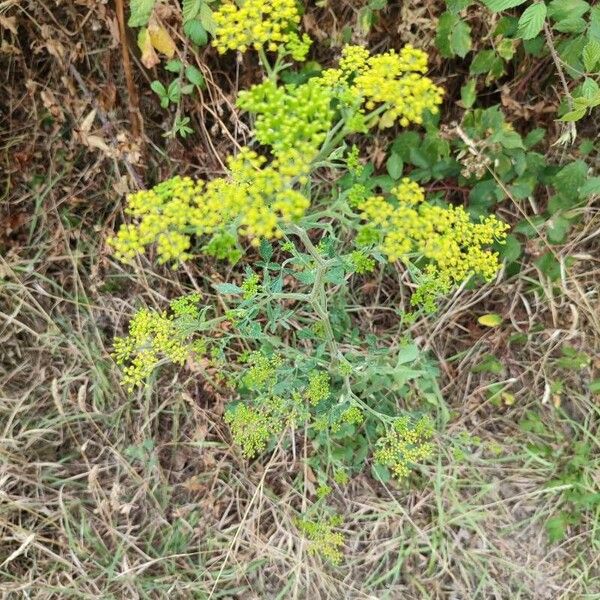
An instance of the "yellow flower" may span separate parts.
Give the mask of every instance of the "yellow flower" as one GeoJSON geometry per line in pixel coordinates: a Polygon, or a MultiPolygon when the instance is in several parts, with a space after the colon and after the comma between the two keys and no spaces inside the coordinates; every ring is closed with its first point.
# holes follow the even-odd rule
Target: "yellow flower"
{"type": "Polygon", "coordinates": [[[478,275],[487,280],[493,279],[499,268],[498,254],[486,248],[495,242],[505,240],[508,225],[491,216],[473,223],[464,208],[451,206],[445,207],[434,206],[425,201],[424,190],[414,182],[405,177],[392,191],[398,202],[395,206],[381,196],[371,196],[358,205],[361,217],[366,221],[369,234],[364,241],[371,241],[372,235],[376,233],[379,248],[390,262],[401,260],[408,262],[410,255],[416,254],[427,259],[426,282],[435,281],[435,286],[430,283],[419,293],[413,296],[413,302],[427,302],[433,293],[444,293],[474,275],[478,275]]]}
{"type": "Polygon", "coordinates": [[[237,50],[244,52],[249,46],[258,50],[265,45],[269,51],[276,51],[281,46],[290,43],[289,50],[294,58],[302,60],[308,50],[308,43],[304,36],[301,41],[294,31],[300,21],[300,16],[297,6],[296,0],[245,0],[241,6],[229,1],[224,2],[214,14],[214,18],[217,25],[215,37],[212,43],[219,53],[224,53],[229,50],[237,50]]]}

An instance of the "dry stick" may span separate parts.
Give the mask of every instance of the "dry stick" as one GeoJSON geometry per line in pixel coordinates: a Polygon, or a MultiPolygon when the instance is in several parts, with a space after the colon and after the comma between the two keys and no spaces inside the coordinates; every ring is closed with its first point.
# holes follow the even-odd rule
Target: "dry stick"
{"type": "MultiPolygon", "coordinates": [[[[553,39],[552,33],[546,21],[544,23],[544,30],[545,38],[549,48],[551,56],[555,65],[565,95],[567,100],[569,111],[573,111],[574,107],[574,101],[569,89],[565,75],[561,64],[561,60],[556,50],[553,39]]],[[[568,126],[569,127],[571,139],[574,141],[576,136],[576,128],[574,122],[570,122],[568,126]]]]}
{"type": "Polygon", "coordinates": [[[123,0],[116,0],[116,12],[119,28],[119,32],[121,51],[125,78],[128,92],[129,102],[129,111],[133,137],[137,140],[141,139],[142,122],[139,107],[139,100],[137,90],[133,78],[127,42],[124,12],[123,0]]]}

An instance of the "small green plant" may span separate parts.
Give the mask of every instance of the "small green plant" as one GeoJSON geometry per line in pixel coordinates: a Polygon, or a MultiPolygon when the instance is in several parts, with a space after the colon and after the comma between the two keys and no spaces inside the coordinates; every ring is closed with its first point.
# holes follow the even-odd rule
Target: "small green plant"
{"type": "Polygon", "coordinates": [[[594,480],[594,475],[597,470],[597,443],[589,433],[582,437],[580,432],[585,433],[577,423],[566,421],[569,434],[559,428],[547,426],[537,413],[530,411],[521,419],[520,427],[532,436],[528,451],[542,459],[553,467],[552,479],[545,486],[550,489],[555,488],[559,490],[556,509],[545,522],[546,531],[550,542],[559,542],[564,539],[570,527],[579,526],[587,515],[596,520],[600,505],[600,493],[594,480]]]}

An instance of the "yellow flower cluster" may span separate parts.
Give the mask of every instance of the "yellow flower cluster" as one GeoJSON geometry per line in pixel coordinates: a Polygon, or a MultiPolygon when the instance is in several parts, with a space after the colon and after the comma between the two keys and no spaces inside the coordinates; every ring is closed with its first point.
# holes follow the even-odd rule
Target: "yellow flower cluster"
{"type": "Polygon", "coordinates": [[[498,253],[485,248],[495,241],[504,241],[508,225],[491,216],[474,224],[464,208],[451,206],[445,207],[436,206],[424,201],[424,192],[416,183],[404,180],[393,190],[398,202],[394,205],[381,196],[372,196],[360,204],[361,217],[368,222],[367,233],[361,236],[363,240],[374,238],[379,240],[379,248],[391,262],[401,259],[407,260],[412,253],[425,257],[429,262],[427,270],[428,279],[437,279],[437,292],[447,292],[453,285],[461,283],[473,275],[478,275],[487,280],[491,280],[499,269],[498,253]]]}
{"type": "Polygon", "coordinates": [[[330,393],[330,377],[325,371],[312,371],[309,376],[309,383],[306,391],[306,395],[311,404],[315,405],[329,397],[330,393]]]}
{"type": "Polygon", "coordinates": [[[407,126],[411,123],[419,124],[423,122],[423,113],[428,110],[435,114],[442,100],[443,90],[423,75],[427,70],[427,53],[407,45],[398,52],[392,50],[372,57],[366,49],[360,46],[346,46],[343,50],[338,69],[327,69],[321,76],[324,84],[338,89],[338,96],[350,103],[358,100],[369,112],[380,105],[386,108],[378,120],[379,126],[383,128],[392,126],[397,120],[403,126],[407,126]]]}
{"type": "Polygon", "coordinates": [[[425,416],[415,421],[408,416],[397,418],[392,428],[385,437],[378,440],[378,448],[373,456],[378,463],[391,469],[394,475],[398,478],[406,477],[410,473],[411,465],[430,458],[433,454],[433,444],[429,441],[433,435],[433,425],[430,419],[425,416]]]}
{"type": "Polygon", "coordinates": [[[242,448],[242,454],[247,458],[252,458],[263,451],[271,437],[281,431],[283,426],[281,419],[265,410],[256,409],[243,403],[238,403],[234,408],[227,411],[224,417],[230,428],[233,439],[242,448]]]}
{"type": "Polygon", "coordinates": [[[160,263],[171,261],[184,261],[190,259],[191,236],[218,235],[220,240],[226,230],[251,238],[253,244],[258,245],[260,238],[281,238],[279,221],[290,222],[302,217],[311,203],[300,191],[292,189],[297,169],[305,166],[291,164],[284,167],[279,161],[264,167],[266,159],[248,148],[243,148],[237,156],[228,158],[230,177],[215,179],[209,182],[178,176],[164,182],[152,189],[138,192],[130,196],[126,212],[137,220],[137,224],[127,224],[122,226],[115,237],[108,239],[120,260],[129,261],[148,246],[155,242],[160,263]]]}
{"type": "Polygon", "coordinates": [[[275,165],[280,172],[293,176],[308,172],[309,164],[317,154],[330,129],[334,113],[331,107],[332,91],[321,83],[320,78],[313,78],[301,85],[278,86],[272,81],[268,80],[240,93],[236,104],[244,110],[257,115],[254,125],[255,137],[261,144],[270,146],[273,154],[276,158],[275,165]]]}
{"type": "Polygon", "coordinates": [[[269,357],[261,352],[252,352],[248,358],[249,369],[246,372],[242,380],[245,386],[253,390],[258,390],[271,389],[275,384],[277,380],[277,369],[281,367],[283,363],[282,358],[276,355],[269,357]]]}
{"type": "Polygon", "coordinates": [[[225,421],[229,426],[234,441],[241,447],[243,455],[247,458],[252,458],[264,450],[272,436],[280,432],[282,425],[281,420],[265,411],[253,408],[243,403],[238,403],[233,409],[229,410],[225,413],[225,421]]]}
{"type": "Polygon", "coordinates": [[[217,28],[213,44],[221,54],[229,50],[238,50],[244,53],[250,46],[257,50],[265,46],[270,51],[277,51],[279,47],[290,41],[290,30],[294,30],[300,21],[300,16],[296,0],[246,0],[239,6],[233,1],[224,1],[214,15],[217,28]]]}
{"type": "MultiPolygon", "coordinates": [[[[346,132],[364,130],[366,123],[363,105],[369,110],[381,102],[386,110],[380,118],[380,125],[389,124],[398,117],[401,123],[419,122],[424,109],[436,110],[442,91],[420,73],[426,70],[427,55],[408,46],[397,53],[393,51],[374,56],[361,46],[349,46],[344,49],[339,69],[331,70],[302,84],[279,86],[269,80],[240,93],[237,106],[257,116],[254,124],[256,141],[271,148],[271,161],[247,147],[228,159],[229,175],[206,182],[185,177],[175,177],[147,190],[129,196],[127,212],[136,222],[123,225],[110,243],[121,260],[129,261],[151,244],[156,244],[159,263],[185,261],[192,257],[192,236],[213,236],[204,249],[207,253],[235,261],[240,257],[237,236],[247,236],[255,246],[263,239],[282,238],[281,225],[303,218],[311,202],[298,187],[306,184],[312,163],[317,157],[332,127],[335,100],[346,106],[346,132]]],[[[422,202],[420,188],[403,180],[398,189],[408,205],[422,202]]],[[[396,233],[390,233],[385,244],[391,257],[395,246],[403,254],[408,241],[394,243],[396,233]]],[[[349,194],[353,203],[361,202],[364,190],[359,186],[349,194]]],[[[358,172],[360,168],[356,152],[348,158],[350,168],[358,172]]],[[[240,10],[257,11],[254,0],[248,0],[240,10]]],[[[222,10],[229,12],[239,10],[226,3],[222,10]]],[[[273,10],[265,3],[263,13],[274,15],[273,10]]]]}
{"type": "Polygon", "coordinates": [[[129,324],[128,336],[115,338],[113,355],[117,363],[124,366],[122,382],[131,390],[137,386],[141,386],[145,380],[153,371],[163,356],[172,362],[182,365],[195,349],[201,347],[191,343],[188,336],[179,325],[177,319],[197,318],[198,314],[197,302],[201,299],[197,293],[177,299],[171,303],[172,315],[165,311],[159,312],[148,309],[142,309],[137,312],[129,324]]]}
{"type": "Polygon", "coordinates": [[[307,537],[311,542],[310,551],[321,555],[334,564],[339,564],[343,557],[341,550],[344,544],[344,535],[333,530],[342,524],[342,518],[338,515],[334,515],[326,519],[316,522],[303,519],[298,521],[299,528],[307,537]]]}

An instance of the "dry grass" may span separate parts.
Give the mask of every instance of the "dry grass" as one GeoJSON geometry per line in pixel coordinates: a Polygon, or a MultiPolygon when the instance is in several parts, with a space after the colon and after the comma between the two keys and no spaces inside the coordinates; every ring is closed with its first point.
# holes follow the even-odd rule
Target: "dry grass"
{"type": "MultiPolygon", "coordinates": [[[[195,116],[199,142],[189,147],[160,138],[162,115],[150,93],[140,99],[146,135],[144,148],[128,140],[118,51],[108,5],[85,0],[76,3],[0,2],[0,16],[16,18],[17,35],[0,23],[8,37],[2,55],[2,160],[6,185],[0,237],[0,596],[5,599],[215,599],[219,598],[296,599],[600,599],[600,522],[598,511],[584,511],[562,542],[549,543],[545,528],[548,518],[564,508],[563,496],[574,484],[560,481],[579,441],[591,449],[577,476],[590,494],[600,489],[600,406],[588,389],[600,356],[600,217],[597,206],[586,207],[581,226],[557,253],[577,260],[553,285],[531,263],[516,277],[450,298],[436,317],[414,324],[413,335],[440,360],[449,422],[436,460],[411,487],[386,487],[364,474],[333,491],[329,501],[344,517],[345,559],[335,568],[313,555],[293,523],[300,511],[314,501],[314,490],[302,459],[279,448],[250,465],[232,447],[221,417],[226,399],[207,391],[190,368],[181,373],[167,370],[142,393],[125,394],[109,355],[111,340],[140,304],[162,306],[167,298],[205,284],[215,274],[213,265],[198,265],[174,276],[141,260],[133,270],[113,262],[103,241],[119,215],[123,193],[135,183],[127,169],[150,181],[180,169],[201,173],[218,172],[227,147],[243,142],[244,126],[234,118],[230,100],[251,70],[197,60],[209,78],[209,89],[195,116]],[[587,353],[594,361],[583,370],[561,370],[559,360],[565,343],[587,353]],[[488,353],[496,356],[504,369],[497,375],[472,371],[488,353]],[[502,327],[484,330],[475,321],[484,312],[499,312],[504,318],[502,327]],[[526,432],[521,423],[532,411],[552,435],[526,432]],[[88,131],[77,132],[77,127],[94,108],[106,116],[88,131]],[[489,392],[500,382],[515,400],[496,402],[489,392]],[[86,94],[68,64],[71,59],[88,89],[86,94]],[[523,343],[509,343],[510,334],[524,332],[523,343]]],[[[330,18],[355,18],[355,10],[346,4],[330,18]]]]}

